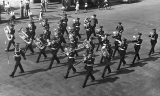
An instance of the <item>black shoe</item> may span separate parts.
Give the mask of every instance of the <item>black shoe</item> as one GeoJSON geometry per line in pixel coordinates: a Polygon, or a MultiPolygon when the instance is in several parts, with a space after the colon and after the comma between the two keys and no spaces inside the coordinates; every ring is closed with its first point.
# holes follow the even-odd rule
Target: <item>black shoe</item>
{"type": "Polygon", "coordinates": [[[138,62],[140,59],[137,59],[138,62]]]}
{"type": "Polygon", "coordinates": [[[98,51],[97,49],[96,51],[98,51]]]}
{"type": "Polygon", "coordinates": [[[120,68],[115,69],[118,70],[120,70],[120,68]]]}
{"type": "Polygon", "coordinates": [[[48,70],[49,70],[53,68],[49,67],[48,70]]]}
{"type": "Polygon", "coordinates": [[[7,49],[4,50],[7,52],[9,52],[9,50],[7,49]]]}
{"type": "Polygon", "coordinates": [[[75,74],[77,72],[75,71],[72,73],[75,74]]]}
{"type": "Polygon", "coordinates": [[[39,63],[39,61],[36,61],[36,63],[39,63]]]}
{"type": "Polygon", "coordinates": [[[15,77],[12,75],[8,75],[13,78],[15,77]]]}
{"type": "Polygon", "coordinates": [[[103,63],[101,60],[100,63],[103,63]]]}
{"type": "Polygon", "coordinates": [[[106,77],[102,76],[100,77],[104,78],[106,77]]]}
{"type": "Polygon", "coordinates": [[[48,56],[44,57],[44,59],[48,58],[46,57],[48,56]]]}
{"type": "Polygon", "coordinates": [[[84,84],[82,87],[83,88],[85,88],[84,84]]]}
{"type": "Polygon", "coordinates": [[[92,82],[96,81],[95,80],[95,79],[91,81],[92,82]]]}
{"type": "Polygon", "coordinates": [[[24,71],[18,73],[20,73],[20,74],[24,73],[24,71]]]}
{"type": "Polygon", "coordinates": [[[108,72],[109,75],[111,72],[108,72]]]}
{"type": "Polygon", "coordinates": [[[65,76],[63,77],[66,79],[69,77],[65,76]]]}
{"type": "Polygon", "coordinates": [[[133,64],[134,64],[134,62],[130,62],[133,64]]]}

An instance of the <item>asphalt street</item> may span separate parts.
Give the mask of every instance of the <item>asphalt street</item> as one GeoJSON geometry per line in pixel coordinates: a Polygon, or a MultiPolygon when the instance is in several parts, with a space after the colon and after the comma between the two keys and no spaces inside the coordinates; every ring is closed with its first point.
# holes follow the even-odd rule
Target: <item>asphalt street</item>
{"type": "MultiPolygon", "coordinates": [[[[123,23],[124,29],[123,37],[128,38],[126,39],[131,40],[134,38],[132,36],[137,34],[137,32],[142,32],[143,43],[141,47],[140,54],[141,60],[136,62],[135,66],[130,67],[134,55],[134,51],[133,44],[129,44],[127,52],[126,59],[127,65],[123,66],[119,71],[116,70],[118,66],[119,60],[118,54],[111,62],[111,66],[112,74],[106,74],[106,78],[102,79],[101,76],[104,66],[103,64],[100,64],[100,51],[97,52],[95,51],[96,58],[94,68],[94,75],[97,81],[93,82],[89,82],[92,80],[88,80],[86,88],[82,88],[86,73],[84,69],[84,65],[85,64],[81,63],[74,67],[79,71],[73,75],[71,71],[68,79],[64,79],[65,74],[67,70],[67,57],[63,56],[59,56],[61,63],[57,65],[55,60],[52,70],[47,70],[50,62],[51,55],[48,48],[46,52],[49,58],[45,59],[44,60],[42,55],[39,63],[36,63],[36,58],[37,60],[39,50],[35,48],[35,54],[31,55],[29,50],[26,54],[27,60],[22,60],[21,62],[25,72],[24,74],[19,74],[19,68],[17,71],[14,78],[10,78],[9,76],[13,70],[15,62],[13,56],[13,51],[7,53],[4,51],[5,47],[5,42],[7,39],[3,30],[7,23],[0,24],[0,62],[0,96],[160,96],[160,74],[159,76],[160,68],[160,48],[159,37],[156,47],[155,54],[150,57],[148,55],[150,48],[150,39],[148,36],[152,29],[156,27],[158,35],[160,32],[160,5],[160,0],[143,0],[135,3],[127,4],[122,4],[114,5],[111,10],[107,10],[89,9],[87,13],[83,13],[83,10],[80,10],[80,14],[74,14],[74,11],[67,12],[69,20],[68,25],[69,27],[72,23],[74,18],[79,17],[82,24],[80,32],[82,36],[82,41],[86,38],[85,31],[83,26],[83,22],[84,18],[88,17],[96,13],[99,23],[97,26],[102,25],[104,26],[104,31],[111,34],[115,29],[119,21],[123,23]],[[9,65],[8,62],[8,57],[9,55],[9,65]]],[[[50,3],[49,6],[48,12],[45,13],[45,17],[49,18],[49,22],[51,27],[50,29],[53,33],[53,29],[56,28],[56,25],[62,13],[60,9],[59,9],[61,5],[54,3],[50,3]]],[[[22,27],[25,28],[30,20],[24,19],[16,21],[15,29],[16,29],[15,37],[16,37],[15,41],[20,43],[21,48],[25,47],[25,43],[18,35],[17,30],[22,27]]],[[[32,4],[31,10],[33,13],[37,28],[36,30],[36,34],[41,34],[43,29],[38,21],[38,17],[40,4],[32,4]]],[[[80,62],[83,58],[82,54],[86,51],[82,50],[78,52],[80,56],[76,57],[76,62],[80,62]]],[[[19,10],[17,5],[15,7],[15,11],[18,15],[19,10]]],[[[113,47],[113,41],[115,40],[110,37],[109,38],[113,47]]],[[[2,14],[3,18],[8,17],[4,14],[2,14]]],[[[97,44],[97,38],[93,41],[97,44]]]]}

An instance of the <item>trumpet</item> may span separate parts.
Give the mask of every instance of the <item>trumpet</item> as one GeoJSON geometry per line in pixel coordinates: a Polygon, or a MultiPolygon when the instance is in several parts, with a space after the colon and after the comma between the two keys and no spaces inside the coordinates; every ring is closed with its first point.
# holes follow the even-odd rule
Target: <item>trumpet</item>
{"type": "Polygon", "coordinates": [[[118,31],[113,31],[113,36],[117,36],[118,35],[118,31]]]}
{"type": "Polygon", "coordinates": [[[86,38],[83,43],[83,44],[86,48],[90,48],[91,46],[89,42],[89,40],[88,42],[86,38]]]}
{"type": "Polygon", "coordinates": [[[19,28],[19,32],[18,30],[20,38],[22,38],[27,44],[31,44],[32,40],[29,39],[27,34],[24,32],[22,28],[20,30],[19,28]]]}
{"type": "Polygon", "coordinates": [[[107,49],[106,50],[106,46],[103,46],[101,49],[102,55],[105,56],[109,56],[110,55],[107,49]]]}

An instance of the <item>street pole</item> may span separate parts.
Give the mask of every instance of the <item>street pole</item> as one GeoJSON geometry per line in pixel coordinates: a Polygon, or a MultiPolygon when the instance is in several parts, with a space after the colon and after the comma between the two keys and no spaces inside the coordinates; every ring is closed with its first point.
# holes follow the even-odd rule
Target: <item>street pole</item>
{"type": "Polygon", "coordinates": [[[1,20],[1,10],[2,12],[1,4],[0,6],[0,22],[1,20]]]}

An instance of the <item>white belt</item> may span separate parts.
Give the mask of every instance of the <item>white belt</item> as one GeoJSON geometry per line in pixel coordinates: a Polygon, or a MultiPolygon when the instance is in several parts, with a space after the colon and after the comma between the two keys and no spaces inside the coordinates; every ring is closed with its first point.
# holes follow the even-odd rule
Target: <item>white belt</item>
{"type": "Polygon", "coordinates": [[[137,45],[142,45],[140,44],[134,44],[137,45]]]}
{"type": "Polygon", "coordinates": [[[14,55],[14,57],[20,57],[20,55],[14,55]]]}
{"type": "Polygon", "coordinates": [[[153,40],[155,40],[155,38],[150,38],[153,40]]]}
{"type": "Polygon", "coordinates": [[[68,57],[71,58],[75,58],[73,57],[68,57]]]}
{"type": "Polygon", "coordinates": [[[125,49],[119,48],[120,50],[124,50],[125,49]]]}
{"type": "Polygon", "coordinates": [[[93,64],[87,64],[87,66],[93,66],[93,64]]]}

